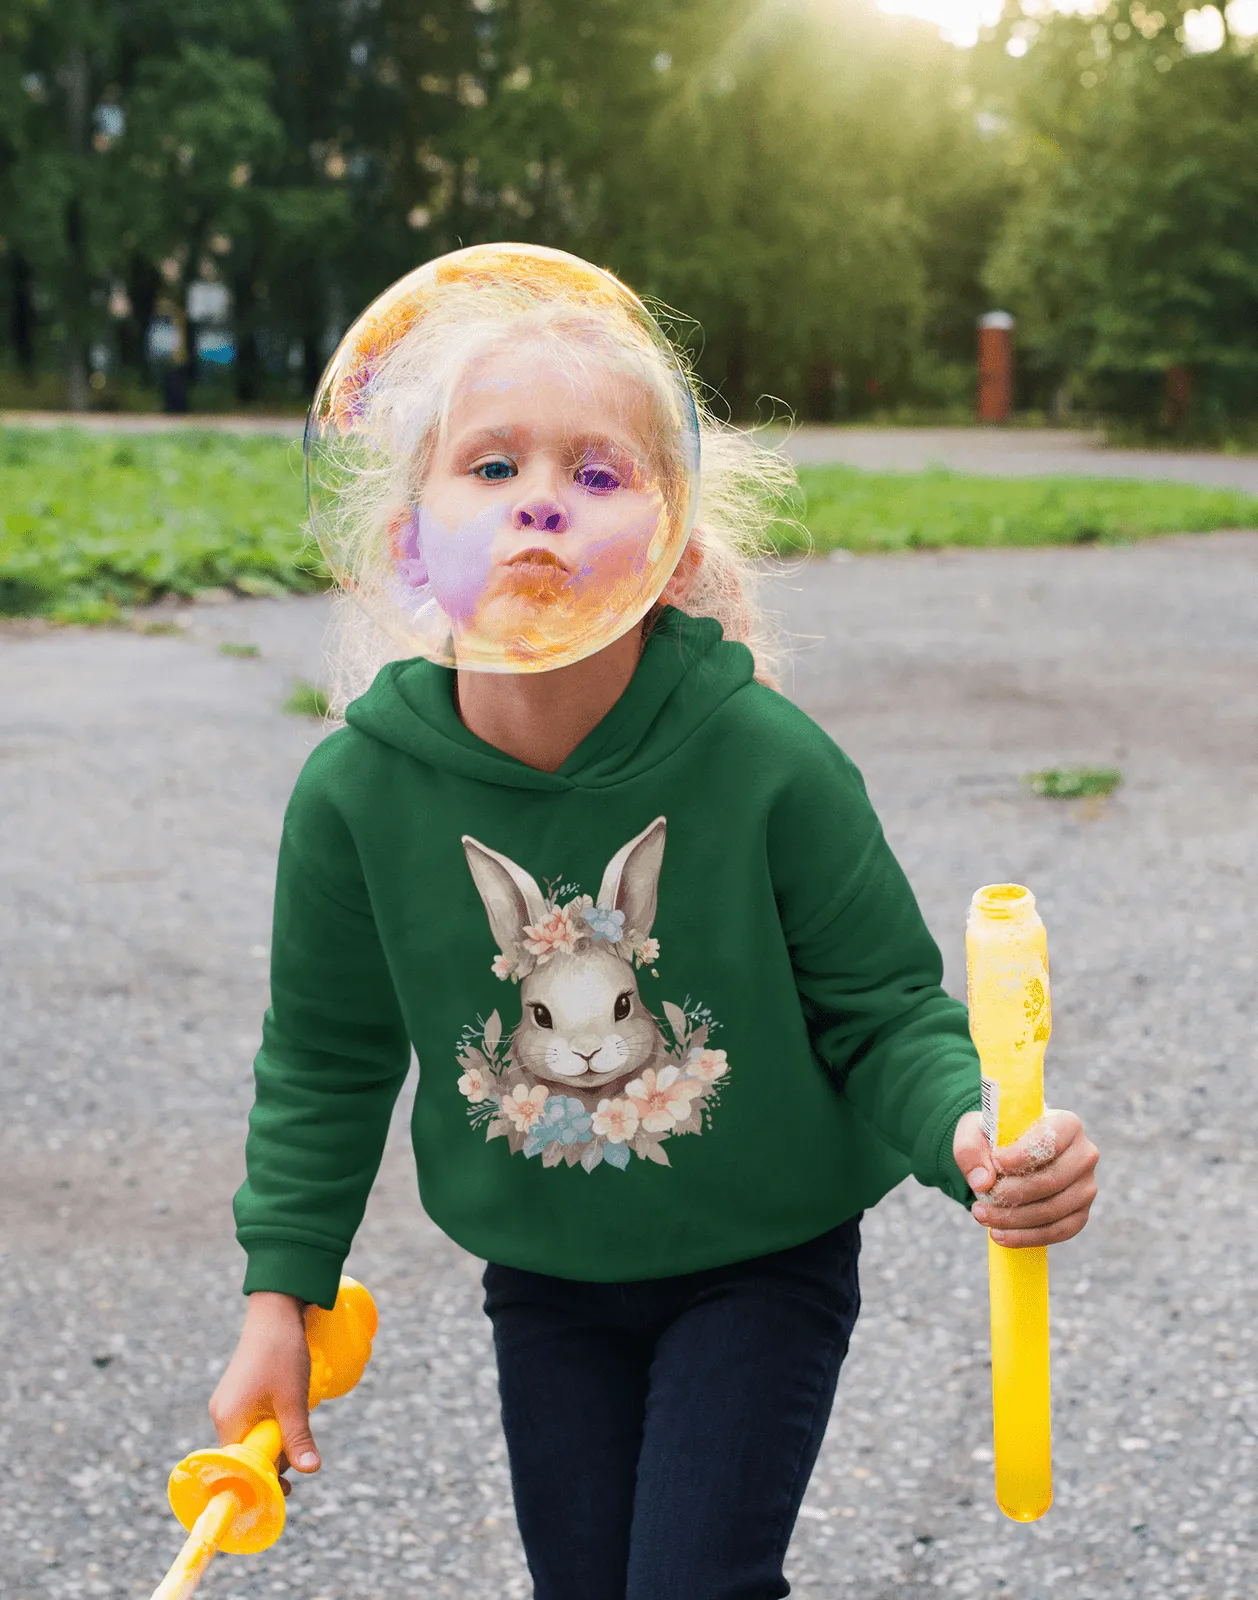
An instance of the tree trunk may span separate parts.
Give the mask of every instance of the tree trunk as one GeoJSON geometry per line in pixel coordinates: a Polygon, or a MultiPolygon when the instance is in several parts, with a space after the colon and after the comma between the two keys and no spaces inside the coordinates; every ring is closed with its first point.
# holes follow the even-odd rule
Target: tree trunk
{"type": "Polygon", "coordinates": [[[133,368],[143,383],[150,384],[154,378],[148,353],[148,328],[153,318],[161,283],[160,275],[151,262],[137,252],[130,259],[127,277],[127,294],[132,308],[122,340],[123,361],[133,368]]]}
{"type": "Polygon", "coordinates": [[[322,375],[324,363],[321,354],[319,336],[307,328],[302,334],[302,367],[304,392],[307,398],[312,398],[322,375]]]}
{"type": "Polygon", "coordinates": [[[35,372],[35,326],[36,318],[32,292],[32,275],[28,259],[19,251],[14,251],[10,257],[11,283],[11,341],[15,351],[19,371],[28,382],[34,379],[35,372]]]}
{"type": "Polygon", "coordinates": [[[86,229],[82,190],[87,147],[89,83],[86,50],[81,40],[71,40],[64,78],[66,102],[66,134],[73,175],[73,188],[67,200],[64,215],[64,239],[66,248],[64,305],[65,347],[64,357],[66,404],[70,411],[86,411],[89,401],[87,345],[89,312],[86,229]]]}
{"type": "Polygon", "coordinates": [[[232,283],[236,353],[234,372],[235,396],[240,403],[247,404],[257,400],[261,392],[261,356],[259,348],[257,302],[253,290],[254,274],[249,260],[235,276],[232,283]]]}
{"type": "Polygon", "coordinates": [[[262,369],[257,323],[252,320],[245,324],[237,323],[235,331],[236,344],[235,385],[236,397],[241,404],[252,404],[260,398],[262,389],[262,369]]]}
{"type": "Polygon", "coordinates": [[[724,379],[721,389],[732,420],[741,421],[746,419],[747,377],[748,366],[747,353],[748,336],[742,310],[735,310],[731,316],[724,379]]]}
{"type": "Polygon", "coordinates": [[[835,409],[835,372],[832,362],[821,357],[811,362],[808,369],[805,396],[805,413],[809,420],[820,422],[829,422],[833,420],[835,409]]]}

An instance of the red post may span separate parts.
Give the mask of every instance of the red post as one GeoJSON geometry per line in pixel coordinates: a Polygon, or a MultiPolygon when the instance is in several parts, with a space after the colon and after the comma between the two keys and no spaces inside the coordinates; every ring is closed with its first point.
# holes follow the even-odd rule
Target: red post
{"type": "Polygon", "coordinates": [[[981,422],[1000,423],[1008,420],[1012,410],[1013,353],[1012,343],[1013,317],[1005,311],[994,311],[981,316],[978,325],[978,417],[981,422]]]}

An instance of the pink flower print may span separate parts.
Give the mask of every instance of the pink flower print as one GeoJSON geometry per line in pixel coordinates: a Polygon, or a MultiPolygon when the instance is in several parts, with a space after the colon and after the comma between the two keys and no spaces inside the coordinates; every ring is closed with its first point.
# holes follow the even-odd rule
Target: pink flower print
{"type": "Polygon", "coordinates": [[[511,978],[514,968],[511,958],[501,952],[492,962],[492,970],[497,979],[504,980],[511,978]]]}
{"type": "Polygon", "coordinates": [[[577,935],[572,926],[572,910],[570,906],[555,908],[542,924],[525,926],[524,933],[527,950],[538,957],[539,963],[545,961],[558,952],[571,953],[575,952],[577,935]]]}
{"type": "Polygon", "coordinates": [[[725,1049],[715,1050],[708,1048],[692,1049],[686,1061],[685,1068],[687,1075],[705,1085],[710,1085],[727,1072],[728,1068],[725,1049]]]}
{"type": "Polygon", "coordinates": [[[694,1082],[683,1079],[677,1067],[670,1065],[657,1072],[651,1068],[645,1069],[641,1078],[630,1083],[624,1092],[637,1111],[642,1129],[651,1132],[665,1132],[690,1114],[690,1101],[699,1091],[694,1082]]]}
{"type": "Polygon", "coordinates": [[[660,948],[658,940],[652,937],[647,937],[639,946],[639,954],[641,962],[649,966],[654,963],[659,957],[660,948]]]}
{"type": "Polygon", "coordinates": [[[601,1099],[592,1119],[592,1128],[594,1133],[613,1143],[626,1143],[633,1138],[639,1127],[639,1112],[635,1105],[627,1099],[601,1099]]]}
{"type": "Polygon", "coordinates": [[[468,1066],[457,1082],[458,1089],[473,1103],[485,1100],[490,1097],[486,1087],[485,1074],[478,1068],[468,1066]]]}
{"type": "Polygon", "coordinates": [[[526,1090],[523,1084],[516,1084],[510,1096],[504,1096],[500,1102],[501,1111],[513,1125],[518,1132],[527,1133],[541,1114],[549,1092],[544,1086],[536,1085],[530,1090],[526,1090]]]}

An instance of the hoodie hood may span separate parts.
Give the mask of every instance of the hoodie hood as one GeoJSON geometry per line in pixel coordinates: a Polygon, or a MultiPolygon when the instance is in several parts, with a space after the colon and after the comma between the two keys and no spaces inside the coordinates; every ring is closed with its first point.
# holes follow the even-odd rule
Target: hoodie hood
{"type": "Polygon", "coordinates": [[[455,670],[419,658],[394,662],[381,669],[368,691],[346,707],[346,722],[353,728],[420,761],[472,779],[515,788],[560,790],[605,788],[641,774],[671,755],[727,700],[754,679],[754,659],[746,646],[726,641],[716,619],[694,617],[666,606],[650,631],[632,679],[617,703],[553,774],[535,769],[478,738],[464,726],[454,707],[455,670]]]}

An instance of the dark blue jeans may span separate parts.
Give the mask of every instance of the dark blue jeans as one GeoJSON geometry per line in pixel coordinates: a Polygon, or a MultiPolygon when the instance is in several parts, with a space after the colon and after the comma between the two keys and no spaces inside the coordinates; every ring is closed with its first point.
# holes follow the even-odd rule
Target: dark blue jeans
{"type": "Polygon", "coordinates": [[[484,1271],[485,1309],[492,1322],[517,1519],[538,1600],[776,1600],[789,1594],[782,1563],[824,1433],[858,1308],[859,1215],[811,1241],[765,1256],[681,1276],[624,1283],[581,1283],[489,1263],[484,1271]]]}

